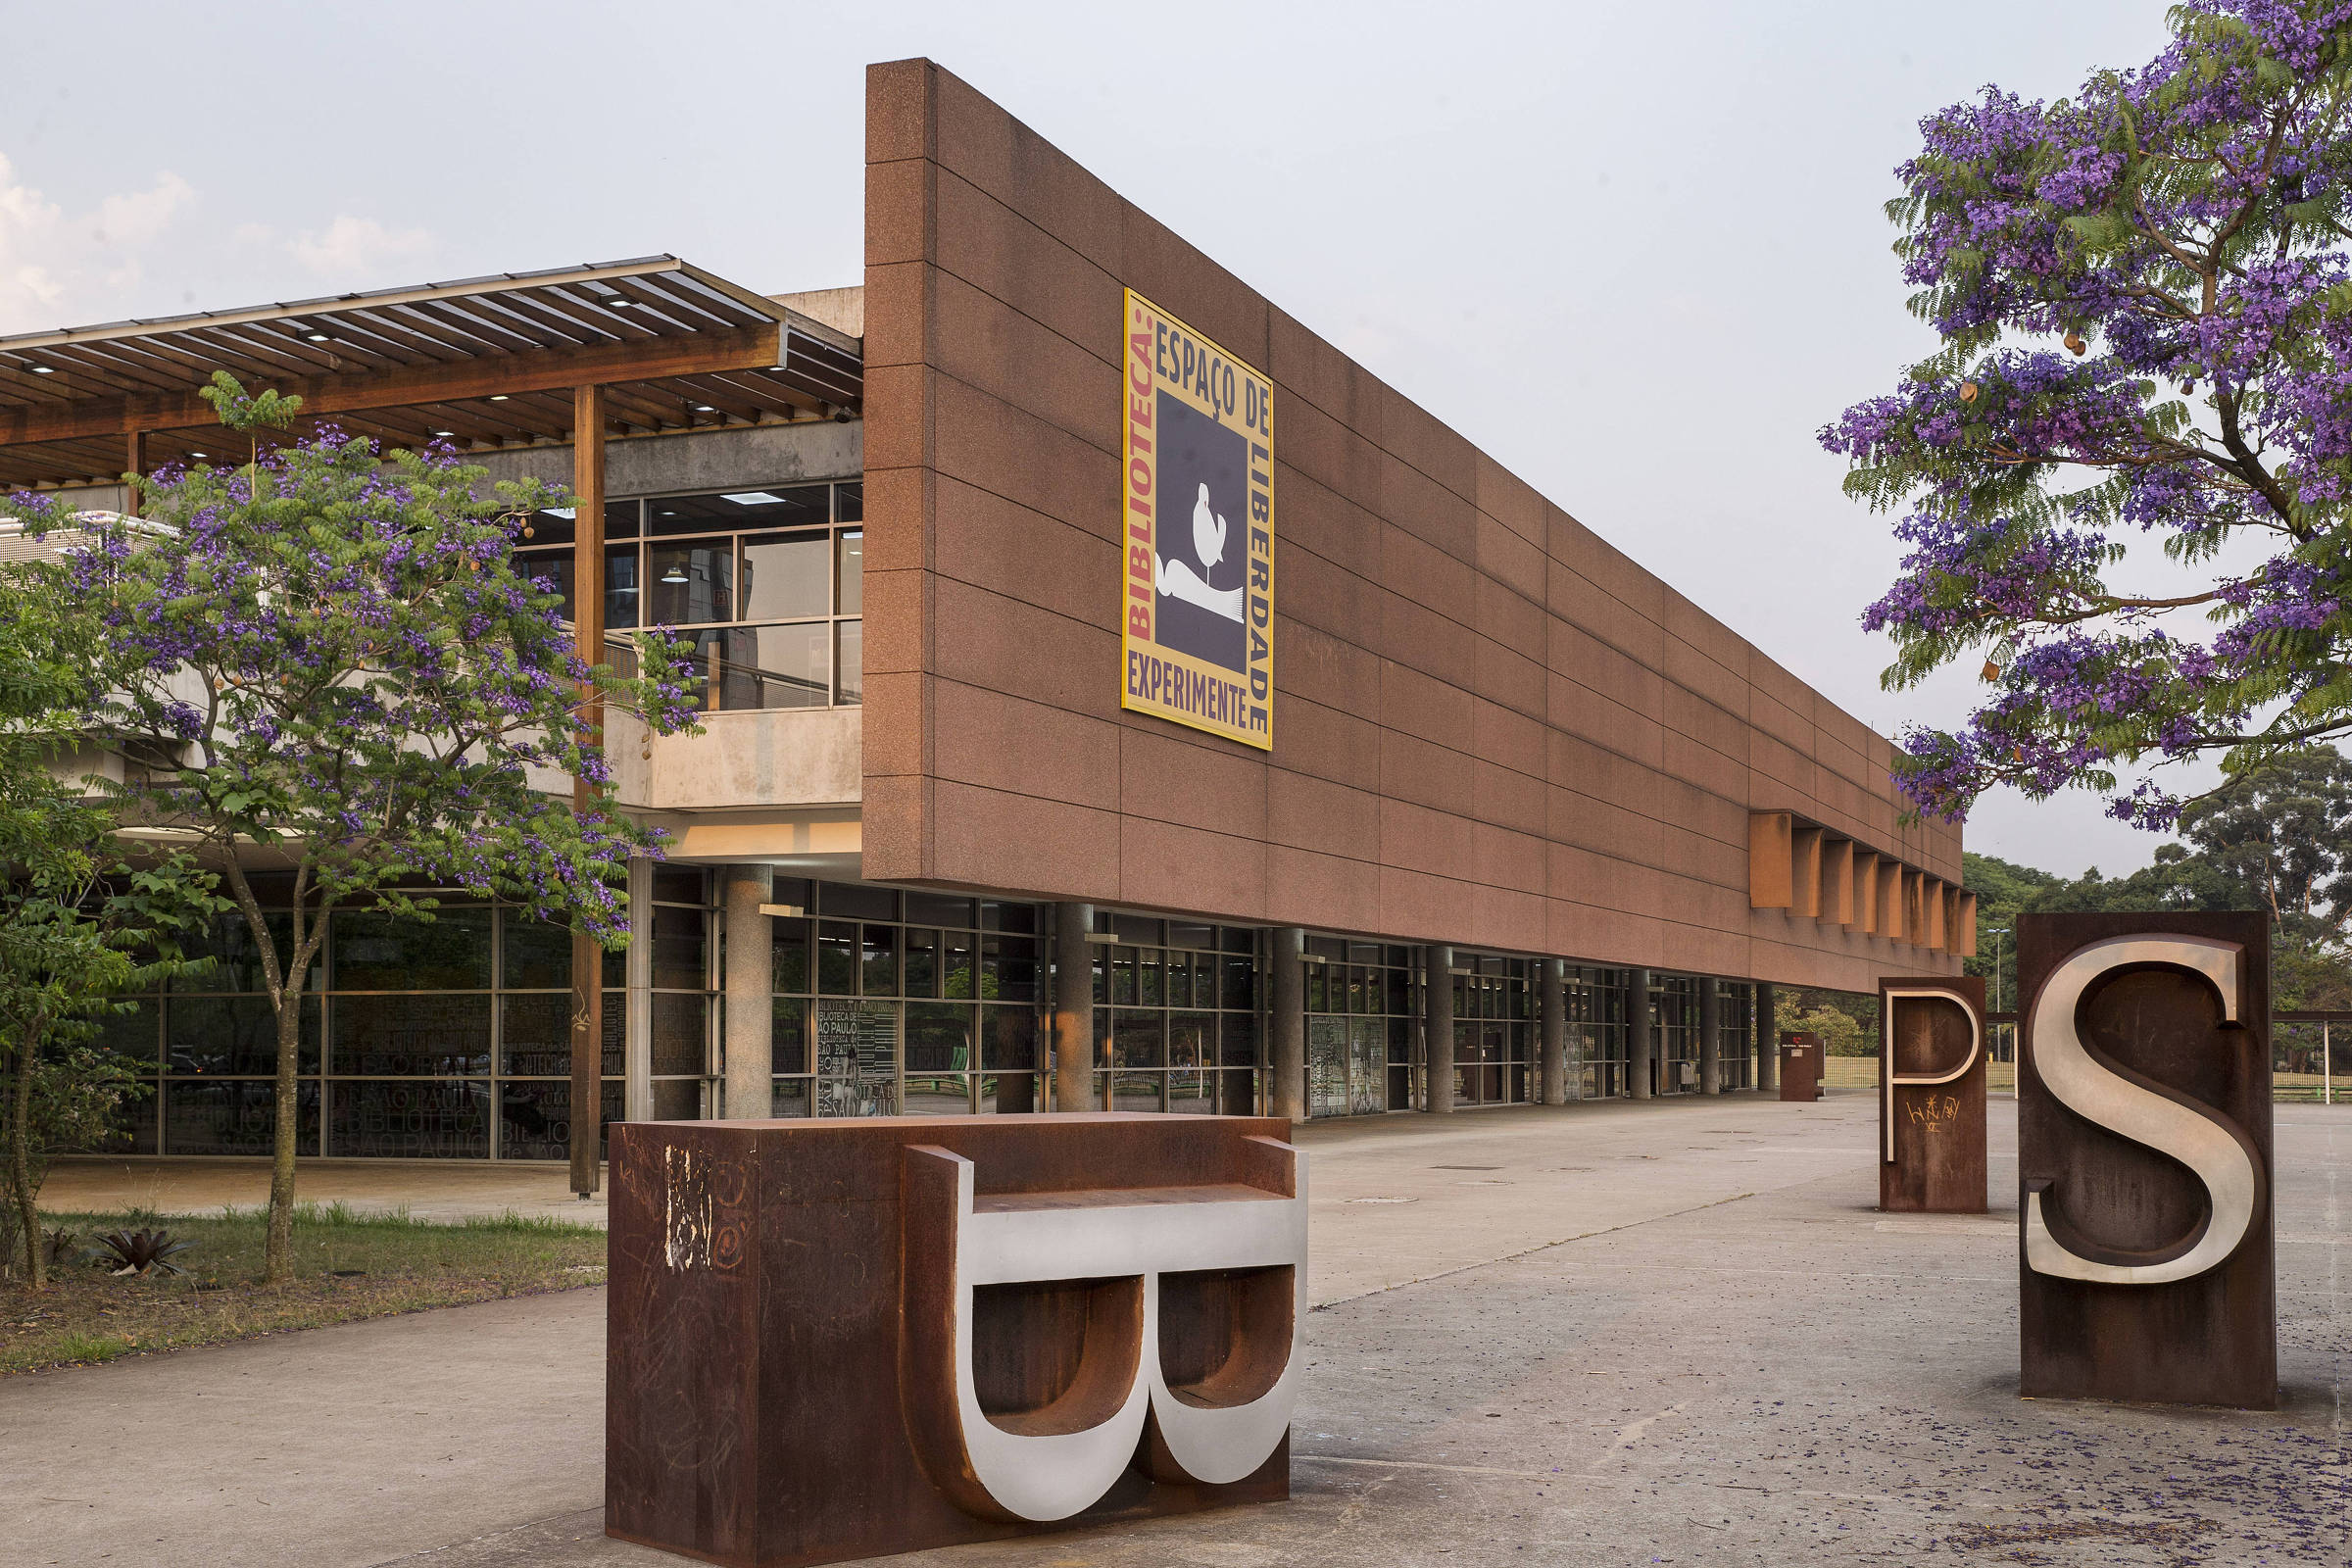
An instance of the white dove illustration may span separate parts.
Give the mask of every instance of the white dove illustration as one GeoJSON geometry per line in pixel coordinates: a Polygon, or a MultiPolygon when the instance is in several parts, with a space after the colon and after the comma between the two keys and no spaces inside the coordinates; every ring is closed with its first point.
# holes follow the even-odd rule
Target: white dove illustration
{"type": "Polygon", "coordinates": [[[1204,568],[1213,567],[1221,558],[1227,531],[1227,520],[1212,511],[1207,484],[1203,482],[1199,485],[1199,494],[1192,519],[1196,552],[1204,568]]]}
{"type": "MultiPolygon", "coordinates": [[[[1197,572],[1190,563],[1161,556],[1157,561],[1156,588],[1160,594],[1184,600],[1238,623],[1244,619],[1244,588],[1239,584],[1228,590],[1216,590],[1207,583],[1205,569],[1197,572]]],[[[1228,532],[1228,521],[1212,510],[1206,483],[1201,482],[1193,516],[1194,545],[1204,569],[1212,566],[1221,559],[1228,532]]]]}

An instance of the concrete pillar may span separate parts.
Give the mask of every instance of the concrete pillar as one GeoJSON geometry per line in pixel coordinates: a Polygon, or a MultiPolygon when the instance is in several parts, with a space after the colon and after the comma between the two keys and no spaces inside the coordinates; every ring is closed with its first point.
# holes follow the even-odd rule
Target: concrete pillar
{"type": "Polygon", "coordinates": [[[1303,929],[1284,926],[1271,932],[1270,1020],[1267,1061],[1269,1077],[1266,1100],[1268,1115],[1303,1121],[1307,1115],[1305,1089],[1305,989],[1303,981],[1303,929]]]}
{"type": "Polygon", "coordinates": [[[723,1079],[725,1116],[735,1119],[765,1119],[773,1114],[773,941],[769,918],[760,907],[772,899],[772,870],[766,865],[729,865],[723,874],[722,906],[725,917],[723,1079]]]}
{"type": "Polygon", "coordinates": [[[1540,974],[1540,1101],[1547,1104],[1560,1104],[1566,1102],[1566,1032],[1563,960],[1556,958],[1542,959],[1540,974]]]}
{"type": "Polygon", "coordinates": [[[1720,1043],[1720,1003],[1718,982],[1710,975],[1698,978],[1699,1088],[1702,1095],[1719,1095],[1722,1091],[1723,1078],[1720,1043]]]}
{"type": "Polygon", "coordinates": [[[623,1054],[624,1091],[623,1115],[629,1121],[653,1120],[652,1043],[653,858],[640,857],[629,859],[627,870],[628,918],[631,938],[624,956],[624,1031],[623,1054]]]}
{"type": "Polygon", "coordinates": [[[1076,1112],[1102,1109],[1095,1077],[1096,1031],[1093,981],[1092,906],[1084,903],[1062,903],[1055,906],[1054,943],[1054,1002],[1053,1032],[1054,1052],[1054,1110],[1076,1112]]]}
{"type": "Polygon", "coordinates": [[[1651,1077],[1656,1049],[1649,1000],[1651,973],[1645,967],[1630,971],[1627,1002],[1628,1027],[1628,1089],[1633,1100],[1651,1099],[1651,1077]]]}
{"type": "Polygon", "coordinates": [[[1450,1113],[1453,1108],[1454,1067],[1454,1016],[1450,947],[1433,945],[1424,949],[1425,1111],[1432,1113],[1450,1113]]]}
{"type": "Polygon", "coordinates": [[[1761,1092],[1778,1092],[1778,1048],[1777,1029],[1774,1021],[1775,1005],[1774,989],[1768,982],[1755,985],[1755,1035],[1757,1046],[1756,1087],[1761,1092]]]}

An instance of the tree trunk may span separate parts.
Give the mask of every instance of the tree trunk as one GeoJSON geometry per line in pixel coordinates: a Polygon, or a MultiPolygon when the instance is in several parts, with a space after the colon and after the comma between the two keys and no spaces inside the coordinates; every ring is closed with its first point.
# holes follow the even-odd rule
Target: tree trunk
{"type": "Polygon", "coordinates": [[[27,1023],[21,1040],[10,1099],[8,1128],[8,1192],[18,1211],[24,1239],[28,1286],[35,1291],[46,1288],[45,1239],[37,1211],[31,1170],[30,1130],[33,1067],[45,1022],[37,1017],[27,1023]]]}
{"type": "Polygon", "coordinates": [[[303,968],[297,967],[280,991],[277,1017],[277,1056],[274,1088],[275,1121],[265,1259],[265,1284],[280,1283],[292,1275],[292,1217],[296,1186],[296,1153],[298,1146],[297,1101],[303,968]]]}

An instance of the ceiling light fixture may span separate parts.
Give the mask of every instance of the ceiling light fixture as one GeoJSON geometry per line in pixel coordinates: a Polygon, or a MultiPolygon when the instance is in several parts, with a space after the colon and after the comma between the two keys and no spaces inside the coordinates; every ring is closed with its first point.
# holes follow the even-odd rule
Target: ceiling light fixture
{"type": "Polygon", "coordinates": [[[689,579],[681,564],[672,563],[660,581],[666,585],[685,585],[689,579]]]}
{"type": "Polygon", "coordinates": [[[314,331],[308,334],[309,341],[316,343],[324,343],[330,341],[330,335],[322,331],[314,331]]]}
{"type": "Polygon", "coordinates": [[[511,396],[507,394],[494,394],[487,400],[493,402],[501,402],[508,401],[511,396]]]}
{"type": "Polygon", "coordinates": [[[723,499],[741,506],[760,506],[783,504],[784,498],[763,491],[729,493],[723,495],[723,499]]]}
{"type": "Polygon", "coordinates": [[[55,374],[55,368],[47,365],[35,365],[31,367],[33,374],[55,374]]]}
{"type": "Polygon", "coordinates": [[[208,454],[202,451],[191,451],[190,456],[195,459],[201,460],[207,458],[208,454]]]}
{"type": "Polygon", "coordinates": [[[438,438],[452,438],[456,433],[452,430],[443,429],[432,432],[438,438]]]}
{"type": "Polygon", "coordinates": [[[715,412],[714,406],[703,404],[693,406],[696,413],[709,413],[715,412]]]}

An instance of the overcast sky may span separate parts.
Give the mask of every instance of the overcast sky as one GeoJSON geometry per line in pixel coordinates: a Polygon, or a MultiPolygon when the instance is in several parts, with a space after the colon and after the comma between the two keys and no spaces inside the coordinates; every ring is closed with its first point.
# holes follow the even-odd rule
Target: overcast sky
{"type": "MultiPolygon", "coordinates": [[[[1931,334],[1907,316],[1882,209],[1923,116],[1992,81],[2035,97],[2072,91],[2089,66],[2139,64],[2163,43],[2163,0],[1983,0],[1964,8],[1903,0],[1388,5],[1093,5],[432,4],[67,5],[0,0],[0,33],[16,66],[0,102],[0,332],[669,252],[769,292],[860,279],[862,66],[916,54],[940,61],[1824,692],[1878,728],[1959,720],[1979,687],[1964,674],[1898,696],[1878,689],[1887,650],[1856,625],[1896,563],[1886,522],[1846,501],[1813,431],[1927,352],[1931,334]]],[[[1988,799],[1969,824],[1970,848],[2067,873],[2143,865],[2160,840],[2105,820],[2089,795],[2039,806],[1988,799]]]]}

